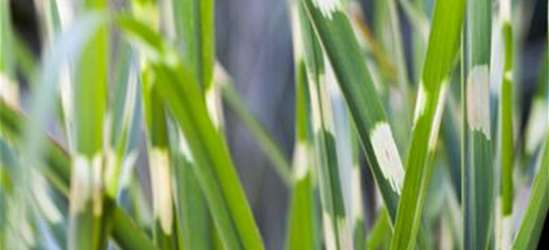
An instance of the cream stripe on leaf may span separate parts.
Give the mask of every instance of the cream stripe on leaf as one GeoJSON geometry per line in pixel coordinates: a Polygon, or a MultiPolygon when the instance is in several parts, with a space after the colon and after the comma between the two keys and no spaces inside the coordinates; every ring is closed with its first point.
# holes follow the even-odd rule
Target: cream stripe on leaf
{"type": "MultiPolygon", "coordinates": [[[[214,15],[214,0],[169,0],[169,5],[173,20],[167,20],[166,24],[174,24],[172,28],[176,36],[175,41],[178,45],[184,62],[200,87],[205,98],[206,105],[209,115],[217,130],[223,131],[223,113],[219,83],[214,80],[215,48],[214,15]]],[[[178,134],[181,147],[185,163],[178,165],[177,185],[181,191],[180,199],[177,199],[179,212],[184,223],[182,238],[185,242],[185,248],[200,250],[212,249],[215,239],[215,226],[210,216],[202,190],[192,186],[198,183],[192,169],[197,167],[184,135],[180,130],[178,134]]]]}
{"type": "MultiPolygon", "coordinates": [[[[387,122],[385,110],[374,86],[374,82],[365,62],[350,22],[345,12],[335,8],[328,17],[317,7],[318,3],[312,0],[300,0],[308,12],[307,17],[314,29],[334,71],[339,86],[348,106],[362,146],[383,199],[388,209],[390,217],[393,221],[396,217],[399,198],[399,193],[393,189],[394,183],[399,183],[398,176],[391,176],[391,182],[387,181],[383,168],[374,150],[374,146],[371,136],[377,124],[387,122]]],[[[426,248],[427,241],[423,229],[420,229],[419,248],[426,248]]],[[[404,169],[401,162],[400,155],[390,155],[390,159],[396,163],[400,169],[404,169]]],[[[385,143],[389,145],[396,145],[391,135],[385,143]]],[[[304,34],[305,45],[311,38],[304,34]]],[[[393,153],[391,150],[386,153],[393,153]]]]}
{"type": "MultiPolygon", "coordinates": [[[[492,148],[493,138],[491,128],[490,92],[490,70],[491,46],[492,0],[480,0],[475,2],[468,2],[467,9],[467,23],[464,48],[466,55],[464,61],[465,93],[464,97],[465,107],[463,115],[467,125],[467,138],[464,142],[467,159],[463,161],[462,177],[463,187],[462,199],[463,203],[463,248],[468,249],[489,249],[491,235],[493,231],[495,200],[495,187],[494,178],[495,174],[492,148]]],[[[502,100],[506,99],[505,93],[502,93],[502,100]]]]}
{"type": "MultiPolygon", "coordinates": [[[[41,173],[55,190],[64,197],[70,199],[69,186],[71,183],[71,172],[75,173],[76,169],[71,169],[71,160],[66,152],[54,141],[50,139],[45,144],[44,167],[39,168],[41,173]]],[[[111,238],[123,249],[150,250],[158,249],[150,242],[145,232],[140,229],[123,209],[116,204],[113,204],[111,221],[112,225],[111,238]]],[[[25,131],[22,125],[30,121],[16,110],[12,107],[8,106],[3,100],[0,100],[0,125],[2,128],[2,138],[8,138],[21,146],[25,131]]],[[[88,174],[88,168],[84,168],[83,174],[88,174]]],[[[77,165],[76,160],[79,156],[75,156],[73,160],[75,165],[77,165]]]]}
{"type": "MultiPolygon", "coordinates": [[[[308,103],[307,78],[306,67],[303,61],[301,53],[295,52],[296,62],[296,125],[295,123],[296,139],[293,157],[293,187],[291,197],[288,219],[288,226],[285,249],[288,250],[313,250],[317,249],[318,241],[319,237],[317,237],[316,228],[319,224],[315,215],[315,195],[313,183],[313,174],[312,167],[314,162],[311,156],[313,152],[311,144],[311,121],[309,117],[310,111],[310,107],[308,103]]],[[[292,2],[291,6],[292,14],[292,26],[294,34],[298,31],[299,25],[295,25],[299,20],[297,14],[298,10],[297,3],[292,2]]],[[[294,39],[301,40],[301,36],[294,36],[294,39]]],[[[300,51],[298,46],[295,50],[300,51]]]]}
{"type": "Polygon", "coordinates": [[[460,41],[461,30],[464,17],[466,4],[465,0],[437,0],[435,4],[431,31],[421,80],[419,99],[416,105],[415,118],[406,166],[406,173],[393,236],[391,250],[409,250],[414,247],[421,222],[421,216],[433,168],[434,155],[440,120],[443,108],[444,102],[444,94],[446,86],[445,79],[448,79],[455,62],[460,41]]]}
{"type": "Polygon", "coordinates": [[[318,180],[321,200],[324,238],[326,242],[327,249],[332,250],[353,249],[352,237],[346,217],[346,213],[340,177],[340,167],[336,147],[334,120],[331,100],[328,88],[331,81],[335,81],[333,74],[330,73],[330,64],[324,60],[325,56],[321,49],[316,36],[313,33],[311,24],[301,14],[300,27],[303,41],[304,41],[305,64],[307,69],[309,92],[311,103],[313,122],[312,120],[315,150],[315,158],[317,161],[318,167],[316,175],[318,180]]]}
{"type": "MultiPolygon", "coordinates": [[[[108,57],[108,29],[107,25],[101,25],[91,37],[90,41],[86,44],[75,66],[75,81],[79,83],[74,85],[73,94],[73,113],[75,133],[75,148],[77,156],[82,158],[73,163],[77,164],[74,168],[90,168],[82,171],[88,172],[87,181],[73,174],[73,178],[71,182],[71,193],[74,188],[90,186],[81,192],[91,192],[85,196],[91,201],[82,201],[84,205],[82,210],[77,206],[71,206],[69,228],[68,249],[73,250],[97,249],[106,246],[107,241],[102,222],[103,210],[102,205],[104,188],[102,179],[104,170],[104,165],[103,145],[105,116],[107,107],[108,77],[107,63],[108,57]],[[78,184],[81,180],[84,184],[78,184]]],[[[88,0],[83,3],[83,13],[95,11],[104,11],[107,7],[107,0],[88,0]]]]}
{"type": "Polygon", "coordinates": [[[149,170],[151,174],[151,179],[153,202],[154,227],[153,228],[155,242],[160,249],[170,250],[175,246],[177,236],[172,234],[174,223],[174,207],[171,181],[172,165],[168,148],[169,143],[166,111],[165,106],[156,88],[159,79],[145,58],[141,69],[143,106],[145,117],[145,122],[149,144],[147,145],[149,160],[149,170]]]}

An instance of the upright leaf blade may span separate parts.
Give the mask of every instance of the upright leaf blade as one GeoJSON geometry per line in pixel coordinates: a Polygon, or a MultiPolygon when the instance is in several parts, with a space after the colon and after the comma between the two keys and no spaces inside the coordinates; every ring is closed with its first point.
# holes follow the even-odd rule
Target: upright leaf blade
{"type": "Polygon", "coordinates": [[[362,146],[365,152],[384,200],[392,217],[396,214],[397,205],[404,174],[402,165],[383,106],[374,87],[372,79],[361,56],[359,45],[354,36],[354,32],[339,0],[322,1],[318,0],[302,0],[312,23],[334,70],[337,81],[349,107],[353,120],[358,132],[362,146]]]}
{"type": "Polygon", "coordinates": [[[435,5],[432,29],[430,35],[426,58],[415,111],[415,119],[412,131],[411,145],[407,161],[406,174],[401,201],[399,205],[397,219],[391,249],[395,250],[410,249],[414,246],[421,219],[421,215],[427,192],[433,168],[433,160],[444,103],[446,80],[454,64],[459,45],[459,41],[464,16],[465,0],[437,0],[435,5]]]}
{"type": "MultiPolygon", "coordinates": [[[[384,108],[374,86],[372,78],[367,69],[358,44],[348,18],[343,10],[340,0],[302,0],[308,16],[333,68],[339,86],[348,106],[359,136],[361,145],[366,155],[368,162],[387,208],[391,219],[394,221],[396,217],[400,194],[404,177],[404,171],[392,132],[388,122],[384,108]]],[[[428,242],[422,229],[419,240],[419,248],[427,248],[428,242]]]]}
{"type": "Polygon", "coordinates": [[[312,164],[313,162],[309,159],[311,154],[311,140],[309,135],[311,130],[308,101],[307,80],[306,68],[304,62],[298,59],[296,71],[296,142],[294,151],[293,172],[293,181],[292,190],[288,220],[288,229],[285,250],[312,250],[319,249],[319,244],[316,229],[315,203],[312,164]]]}
{"type": "MultiPolygon", "coordinates": [[[[492,147],[493,140],[491,131],[490,108],[489,102],[490,98],[490,58],[492,7],[491,0],[481,0],[474,3],[469,2],[467,8],[466,45],[465,43],[466,57],[465,75],[467,75],[466,89],[465,102],[464,118],[467,122],[467,135],[469,139],[465,147],[467,151],[468,159],[464,164],[462,181],[464,190],[462,199],[463,203],[463,231],[464,249],[488,249],[492,236],[494,216],[494,169],[492,147]]],[[[503,133],[509,133],[504,129],[503,133]]],[[[506,98],[505,94],[502,99],[506,98]]],[[[504,149],[509,146],[505,145],[504,149]]],[[[504,177],[506,173],[502,173],[504,177]]]]}
{"type": "Polygon", "coordinates": [[[548,146],[549,136],[546,136],[546,143],[538,161],[538,169],[534,181],[530,197],[528,201],[528,205],[518,233],[513,245],[511,249],[518,250],[531,250],[538,249],[538,245],[543,241],[541,234],[549,212],[549,144],[548,146]]]}
{"type": "Polygon", "coordinates": [[[210,119],[205,106],[204,101],[200,94],[198,87],[189,74],[180,66],[175,69],[164,66],[158,65],[155,71],[165,78],[159,81],[158,87],[176,120],[185,135],[191,152],[199,167],[194,169],[206,197],[216,225],[220,231],[220,236],[227,249],[263,249],[263,243],[232,162],[226,144],[210,119]]]}
{"type": "MultiPolygon", "coordinates": [[[[44,166],[40,168],[41,173],[45,176],[49,183],[65,197],[69,196],[69,190],[71,171],[71,161],[68,154],[54,141],[50,139],[45,142],[44,166]]],[[[111,235],[115,241],[122,249],[149,250],[157,249],[149,240],[144,233],[132,220],[124,210],[115,204],[112,209],[111,216],[112,228],[111,235]]],[[[30,120],[23,116],[20,112],[9,106],[2,100],[0,100],[0,127],[2,127],[2,133],[0,136],[8,139],[20,146],[23,142],[24,136],[23,124],[28,123],[30,120]]]]}

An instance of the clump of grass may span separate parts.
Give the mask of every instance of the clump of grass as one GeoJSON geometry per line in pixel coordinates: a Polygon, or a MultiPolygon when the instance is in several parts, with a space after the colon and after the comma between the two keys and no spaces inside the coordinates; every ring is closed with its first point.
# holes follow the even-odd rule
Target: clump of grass
{"type": "Polygon", "coordinates": [[[295,70],[295,144],[292,156],[285,155],[275,140],[247,108],[230,77],[215,60],[214,0],[133,0],[123,9],[115,9],[105,0],[70,1],[66,0],[37,1],[37,18],[41,20],[44,52],[39,59],[31,54],[15,32],[8,0],[0,0],[0,212],[0,244],[3,249],[198,249],[259,250],[267,248],[227,144],[223,108],[230,108],[247,128],[268,157],[290,195],[284,248],[290,250],[415,249],[536,249],[549,208],[549,142],[547,114],[548,58],[545,54],[525,132],[516,129],[518,117],[513,86],[520,86],[515,56],[522,27],[512,27],[511,0],[500,0],[498,9],[492,7],[492,1],[436,0],[431,14],[423,10],[424,2],[390,1],[379,5],[373,23],[365,23],[359,9],[341,0],[289,0],[295,70]],[[413,21],[413,58],[408,60],[401,29],[401,18],[413,21]],[[146,155],[149,181],[137,177],[135,166],[141,153],[146,155]],[[516,206],[520,190],[531,190],[526,207],[516,206]],[[51,136],[44,123],[61,132],[61,136],[51,136]],[[375,183],[365,185],[366,174],[370,175],[375,183]],[[365,191],[375,197],[365,201],[365,191]],[[150,190],[150,200],[142,195],[150,190]],[[408,108],[415,99],[415,110],[408,108]],[[380,200],[376,206],[369,200],[380,200]]]}

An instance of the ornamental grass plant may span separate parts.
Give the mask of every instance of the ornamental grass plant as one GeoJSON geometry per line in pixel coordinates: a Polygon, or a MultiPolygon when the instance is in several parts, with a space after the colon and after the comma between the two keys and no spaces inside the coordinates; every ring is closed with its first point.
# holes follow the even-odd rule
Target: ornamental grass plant
{"type": "MultiPolygon", "coordinates": [[[[116,4],[107,0],[34,0],[32,16],[38,21],[40,53],[33,51],[18,30],[15,0],[0,0],[0,249],[137,250],[272,250],[281,245],[284,250],[449,249],[481,250],[538,249],[542,240],[548,240],[549,186],[549,61],[547,24],[549,5],[546,0],[521,1],[503,0],[392,0],[367,2],[351,0],[288,0],[284,3],[293,54],[292,86],[294,129],[285,136],[295,141],[289,154],[251,108],[227,65],[218,60],[217,0],[126,0],[116,4]],[[227,124],[236,121],[243,124],[268,161],[287,200],[287,210],[279,212],[285,228],[271,245],[258,207],[270,207],[270,202],[257,202],[243,179],[248,173],[237,166],[227,124]],[[536,64],[524,59],[528,7],[543,15],[545,26],[536,64]],[[535,65],[535,77],[523,78],[524,69],[535,65]],[[531,81],[530,95],[524,95],[525,81],[531,81]]],[[[260,188],[256,195],[267,195],[260,188]]]]}

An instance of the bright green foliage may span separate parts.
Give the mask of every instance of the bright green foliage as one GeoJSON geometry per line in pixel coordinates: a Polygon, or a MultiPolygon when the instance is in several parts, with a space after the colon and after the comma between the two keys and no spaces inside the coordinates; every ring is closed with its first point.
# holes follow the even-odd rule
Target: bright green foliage
{"type": "Polygon", "coordinates": [[[215,54],[214,41],[215,43],[214,24],[214,0],[170,0],[172,3],[173,16],[178,44],[182,51],[184,60],[197,80],[201,87],[205,89],[209,88],[213,82],[215,54]]]}
{"type": "Polygon", "coordinates": [[[312,166],[312,161],[308,159],[309,152],[312,148],[310,134],[312,129],[308,116],[309,112],[306,67],[303,61],[297,61],[296,88],[296,131],[297,137],[294,156],[294,176],[295,176],[290,204],[288,220],[288,230],[285,250],[314,250],[319,249],[319,244],[316,229],[318,223],[315,214],[315,203],[312,166]]]}
{"type": "Polygon", "coordinates": [[[431,177],[433,166],[434,151],[444,104],[446,81],[453,66],[458,51],[461,31],[465,10],[465,1],[461,0],[437,0],[434,11],[433,24],[430,35],[417,104],[407,162],[406,173],[402,195],[399,205],[391,249],[410,249],[414,246],[421,219],[421,215],[431,177]]]}
{"type": "Polygon", "coordinates": [[[304,48],[296,48],[296,50],[304,50],[304,58],[306,67],[307,81],[311,103],[312,114],[312,122],[315,153],[315,159],[318,164],[317,173],[318,182],[322,206],[322,216],[324,236],[326,248],[330,250],[341,249],[353,249],[351,230],[347,220],[340,176],[340,167],[338,163],[336,148],[334,118],[332,112],[331,95],[328,84],[334,84],[334,76],[330,74],[329,64],[324,62],[324,55],[317,38],[303,8],[303,3],[298,2],[298,11],[299,19],[294,21],[298,23],[295,28],[299,29],[302,36],[294,39],[303,39],[304,48]]]}
{"type": "MultiPolygon", "coordinates": [[[[316,0],[304,0],[305,5],[312,23],[332,66],[338,83],[348,105],[360,138],[361,144],[365,152],[386,205],[391,215],[396,215],[397,204],[400,191],[399,180],[403,168],[397,151],[386,152],[391,159],[391,166],[381,166],[377,155],[374,150],[376,146],[371,138],[371,134],[377,125],[387,124],[384,109],[374,87],[372,79],[360,54],[360,49],[352,30],[349,20],[343,11],[341,3],[337,3],[328,17],[314,4],[318,4],[316,0]],[[387,172],[380,168],[393,168],[387,172]],[[395,173],[395,175],[385,174],[384,173],[395,173]]],[[[393,138],[385,138],[389,144],[394,144],[393,138]]]]}
{"type": "Polygon", "coordinates": [[[516,250],[520,249],[529,250],[538,249],[538,244],[543,236],[541,235],[547,215],[549,211],[549,147],[547,142],[549,142],[549,136],[548,136],[544,147],[540,154],[540,159],[538,159],[537,172],[532,188],[532,192],[528,202],[528,206],[520,228],[513,245],[512,249],[516,250]]]}
{"type": "MultiPolygon", "coordinates": [[[[107,244],[105,228],[102,222],[103,206],[103,183],[94,180],[102,178],[103,167],[102,140],[103,136],[104,118],[107,102],[107,83],[108,31],[106,26],[100,26],[85,46],[76,67],[76,82],[73,93],[74,107],[73,107],[75,123],[76,156],[73,160],[73,174],[71,178],[71,217],[68,241],[68,249],[77,250],[75,249],[90,250],[104,248],[107,244]]],[[[108,2],[99,0],[93,1],[85,1],[85,11],[100,11],[106,8],[108,2]]]]}
{"type": "MultiPolygon", "coordinates": [[[[44,163],[44,167],[40,169],[42,173],[57,190],[66,197],[69,195],[69,186],[71,173],[72,171],[69,156],[57,143],[50,139],[45,144],[44,163]]],[[[143,232],[137,227],[129,216],[120,207],[114,206],[111,211],[112,235],[116,243],[124,249],[134,249],[138,250],[143,249],[155,249],[154,245],[148,240],[143,232]]],[[[0,122],[2,129],[2,136],[14,141],[18,145],[22,145],[22,124],[29,121],[17,111],[7,105],[4,101],[0,101],[0,122]]]]}
{"type": "MultiPolygon", "coordinates": [[[[41,52],[35,55],[20,30],[20,2],[0,0],[0,211],[0,249],[16,249],[233,250],[261,250],[282,244],[286,250],[445,249],[536,249],[549,211],[549,161],[547,118],[549,53],[545,51],[533,100],[522,99],[523,73],[532,69],[523,65],[524,41],[528,22],[529,4],[521,1],[409,0],[370,1],[370,5],[357,7],[358,1],[336,0],[291,0],[281,17],[290,16],[295,70],[295,122],[293,155],[287,155],[250,111],[236,81],[222,68],[239,69],[216,61],[216,28],[229,26],[215,22],[215,15],[227,12],[213,0],[139,0],[123,1],[89,0],[34,0],[41,52]],[[273,216],[253,213],[239,175],[250,176],[234,165],[226,138],[235,119],[225,126],[224,107],[245,127],[274,167],[278,177],[284,182],[277,191],[287,192],[288,206],[276,219],[286,222],[285,231],[265,219],[273,216]],[[516,206],[525,194],[529,194],[527,207],[516,206]],[[406,31],[411,31],[412,43],[409,47],[406,31]],[[410,110],[410,101],[415,100],[415,111],[410,110]]],[[[284,39],[287,35],[266,30],[266,38],[284,39]]],[[[252,204],[263,211],[272,211],[271,204],[252,204]]],[[[228,8],[231,18],[237,8],[228,8]]],[[[232,30],[222,30],[222,38],[232,30]]]]}

